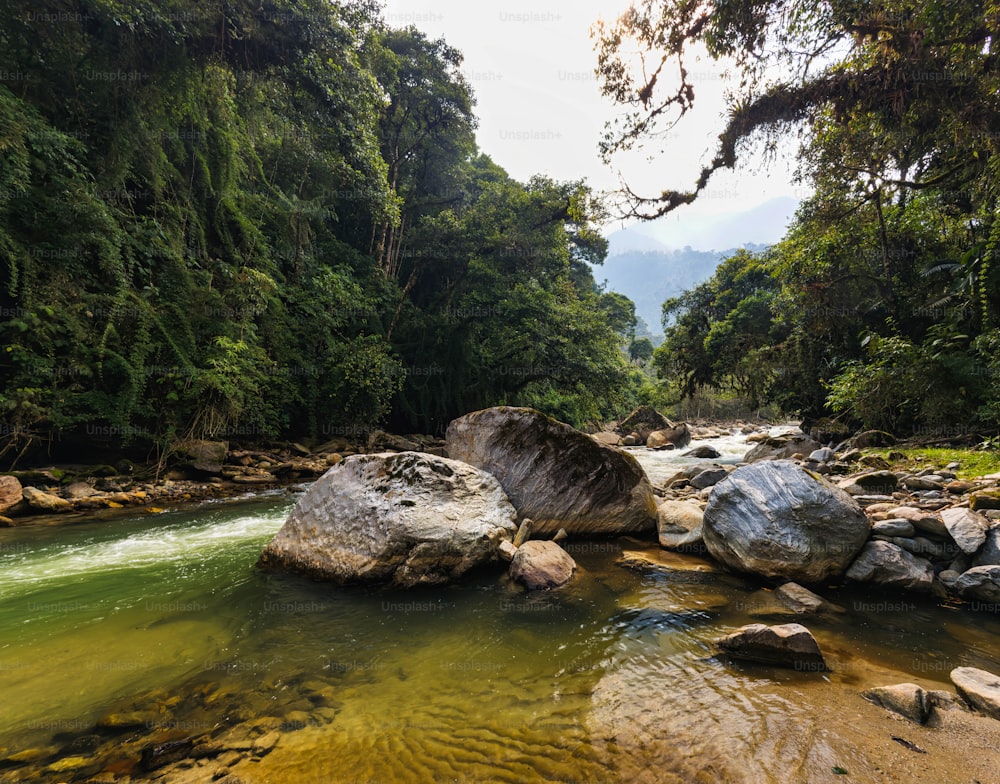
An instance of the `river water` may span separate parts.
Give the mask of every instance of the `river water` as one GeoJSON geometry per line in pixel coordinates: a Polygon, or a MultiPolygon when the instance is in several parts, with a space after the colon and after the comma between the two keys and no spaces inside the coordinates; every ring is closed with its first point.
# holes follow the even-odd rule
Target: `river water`
{"type": "MultiPolygon", "coordinates": [[[[958,665],[1000,671],[1000,615],[932,600],[829,588],[826,596],[844,607],[845,613],[808,620],[833,669],[826,674],[727,664],[713,655],[712,640],[746,622],[787,622],[760,584],[720,572],[697,557],[662,555],[676,571],[628,570],[615,563],[626,549],[661,556],[652,543],[627,540],[568,543],[582,574],[564,591],[529,596],[494,574],[480,574],[462,586],[408,593],[339,589],[294,576],[260,573],[253,567],[260,551],[286,518],[297,494],[283,493],[249,502],[211,505],[146,517],[0,530],[0,758],[26,750],[34,768],[0,762],[0,781],[143,780],[132,746],[189,736],[254,737],[277,730],[280,739],[267,755],[246,753],[231,769],[243,782],[614,781],[690,782],[989,781],[1000,738],[985,724],[962,720],[953,734],[902,723],[857,696],[865,687],[911,680],[928,688],[949,688],[948,672],[958,665]],[[921,755],[892,740],[898,734],[929,752],[921,755]],[[117,738],[122,743],[119,760],[102,745],[117,738]],[[127,730],[115,716],[140,716],[127,730]]],[[[690,460],[665,452],[633,451],[656,481],[690,460]]],[[[208,758],[166,780],[212,781],[219,766],[208,758]]],[[[738,461],[746,446],[736,437],[711,441],[729,461],[738,461]]]]}

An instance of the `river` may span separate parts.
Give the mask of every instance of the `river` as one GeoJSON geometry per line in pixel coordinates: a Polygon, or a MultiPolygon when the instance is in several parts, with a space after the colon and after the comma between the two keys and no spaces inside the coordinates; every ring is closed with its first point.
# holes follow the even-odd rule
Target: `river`
{"type": "MultiPolygon", "coordinates": [[[[51,527],[0,528],[0,741],[0,781],[144,781],[134,750],[149,742],[210,734],[229,738],[279,733],[270,754],[237,753],[230,769],[242,782],[291,782],[558,781],[752,782],[895,781],[1000,781],[994,722],[961,716],[934,730],[898,720],[858,696],[864,687],[909,681],[949,690],[948,672],[958,665],[1000,671],[1000,615],[930,600],[830,588],[825,595],[845,608],[844,614],[806,620],[829,658],[833,671],[825,674],[726,664],[713,655],[712,640],[746,622],[788,622],[758,583],[718,572],[696,557],[673,557],[684,569],[669,574],[626,570],[615,563],[625,549],[659,552],[648,543],[625,540],[568,543],[582,573],[567,590],[530,596],[491,573],[460,586],[402,594],[337,588],[293,576],[257,572],[256,557],[291,510],[296,493],[282,493],[242,503],[212,504],[158,515],[51,527]],[[21,751],[32,766],[14,765],[8,757],[21,751]],[[928,753],[915,752],[893,739],[899,735],[928,753]],[[120,761],[107,747],[120,742],[120,761]]],[[[210,781],[221,774],[219,760],[209,757],[173,770],[167,781],[210,781]]],[[[689,461],[672,453],[632,450],[656,480],[689,461]]],[[[734,463],[746,449],[741,437],[708,441],[734,463]]]]}

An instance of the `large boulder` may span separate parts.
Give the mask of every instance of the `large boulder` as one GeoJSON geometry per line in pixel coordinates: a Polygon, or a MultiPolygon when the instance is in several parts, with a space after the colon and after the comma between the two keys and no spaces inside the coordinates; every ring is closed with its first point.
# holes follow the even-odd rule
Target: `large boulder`
{"type": "Polygon", "coordinates": [[[174,450],[181,468],[188,468],[200,473],[216,475],[221,473],[228,451],[228,442],[191,439],[177,443],[174,450]]]}
{"type": "Polygon", "coordinates": [[[510,567],[510,578],[523,584],[530,590],[548,589],[559,587],[569,582],[576,568],[575,561],[560,545],[553,541],[531,540],[521,545],[514,554],[510,567]]]}
{"type": "Polygon", "coordinates": [[[589,436],[530,408],[497,407],[471,413],[452,421],[447,429],[446,442],[448,455],[489,472],[498,479],[520,516],[533,519],[533,533],[540,537],[557,533],[563,527],[569,534],[604,535],[653,530],[656,525],[657,511],[652,487],[638,461],[622,450],[599,443],[589,436]]]}
{"type": "Polygon", "coordinates": [[[0,475],[0,514],[4,513],[21,503],[23,499],[23,489],[19,480],[15,477],[7,475],[0,475]]]}
{"type": "Polygon", "coordinates": [[[663,430],[670,430],[674,425],[651,406],[640,406],[619,423],[615,430],[624,437],[635,432],[644,444],[652,432],[663,430]]]}
{"type": "Polygon", "coordinates": [[[929,591],[933,583],[934,575],[930,562],[908,552],[894,543],[878,540],[868,541],[846,573],[847,579],[859,582],[869,582],[893,588],[921,591],[929,591]]]}
{"type": "Polygon", "coordinates": [[[667,428],[654,431],[649,434],[646,440],[646,447],[657,449],[672,448],[682,448],[690,443],[691,439],[691,433],[686,423],[680,423],[680,424],[667,428]]]}
{"type": "Polygon", "coordinates": [[[790,458],[797,454],[808,455],[820,448],[822,445],[803,433],[793,433],[774,437],[768,436],[759,441],[744,457],[744,462],[749,463],[765,460],[778,460],[790,458]]]}
{"type": "Polygon", "coordinates": [[[809,671],[824,672],[828,669],[818,644],[809,630],[800,624],[792,623],[773,626],[754,624],[744,626],[717,641],[718,648],[731,658],[809,671]]]}
{"type": "Polygon", "coordinates": [[[772,578],[782,578],[809,583],[819,582],[842,574],[863,546],[870,532],[870,524],[860,507],[852,498],[817,475],[786,461],[766,461],[738,468],[713,488],[705,511],[703,537],[710,554],[732,568],[772,578]]]}
{"type": "Polygon", "coordinates": [[[372,583],[402,588],[451,582],[475,567],[497,560],[500,541],[512,538],[516,530],[514,509],[494,476],[461,462],[414,451],[351,456],[331,468],[304,493],[279,532],[264,549],[258,564],[264,567],[283,568],[341,584],[372,583]]]}

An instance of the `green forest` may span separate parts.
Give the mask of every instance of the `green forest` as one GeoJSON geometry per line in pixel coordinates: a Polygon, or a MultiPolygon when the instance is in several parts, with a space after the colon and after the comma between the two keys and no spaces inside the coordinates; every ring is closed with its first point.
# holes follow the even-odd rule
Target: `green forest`
{"type": "Polygon", "coordinates": [[[101,447],[165,449],[178,439],[197,437],[259,442],[273,438],[359,436],[378,423],[400,432],[441,433],[452,417],[493,404],[526,404],[578,424],[616,414],[635,402],[636,380],[623,347],[636,321],[631,301],[596,287],[590,265],[604,259],[601,202],[583,182],[515,181],[475,146],[474,94],[461,71],[462,53],[415,30],[387,28],[376,3],[311,0],[201,4],[189,0],[4,2],[0,6],[0,268],[4,277],[0,305],[0,461],[9,464],[25,451],[101,447]]]}
{"type": "Polygon", "coordinates": [[[476,147],[475,95],[461,71],[462,52],[415,29],[388,27],[376,2],[228,0],[205,7],[189,0],[2,2],[0,10],[0,463],[9,465],[31,451],[127,448],[162,452],[185,437],[256,441],[362,435],[373,427],[439,435],[452,417],[493,404],[530,405],[580,427],[622,415],[639,402],[669,409],[690,395],[714,394],[753,409],[911,435],[996,431],[1000,410],[1000,83],[996,42],[1000,5],[977,2],[640,2],[618,20],[595,27],[595,65],[607,102],[628,108],[600,143],[603,156],[656,143],[661,126],[683,120],[698,92],[685,67],[698,56],[728,62],[741,74],[716,149],[693,187],[645,197],[627,190],[616,202],[592,191],[584,181],[515,180],[476,147]],[[695,200],[716,172],[778,148],[797,139],[800,180],[812,190],[783,241],[763,251],[740,251],[724,262],[711,280],[663,304],[665,341],[656,349],[637,333],[634,303],[597,285],[592,269],[608,251],[601,230],[611,216],[654,218],[695,200]]]}
{"type": "Polygon", "coordinates": [[[653,218],[694,201],[716,173],[746,160],[780,154],[782,144],[797,144],[798,177],[811,190],[784,239],[764,252],[738,252],[724,262],[710,281],[664,303],[666,339],[652,358],[660,377],[687,396],[708,387],[812,421],[835,416],[834,429],[875,428],[932,438],[996,432],[1000,415],[1000,88],[1000,4],[969,1],[696,2],[647,0],[599,30],[598,54],[603,93],[629,110],[601,142],[604,155],[655,142],[658,130],[682,119],[693,108],[699,85],[688,71],[700,56],[727,63],[738,75],[728,117],[709,161],[692,187],[647,197],[627,192],[623,212],[653,218]]]}

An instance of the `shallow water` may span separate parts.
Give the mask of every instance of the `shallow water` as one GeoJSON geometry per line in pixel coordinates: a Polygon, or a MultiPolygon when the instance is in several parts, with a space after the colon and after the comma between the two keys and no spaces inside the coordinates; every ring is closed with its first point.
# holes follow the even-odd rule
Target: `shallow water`
{"type": "MultiPolygon", "coordinates": [[[[888,737],[894,721],[857,696],[862,687],[907,681],[947,689],[950,669],[964,664],[1000,672],[999,616],[902,596],[827,590],[846,612],[807,620],[833,667],[827,674],[725,664],[713,655],[712,640],[744,622],[786,622],[761,584],[718,572],[698,558],[666,556],[676,571],[628,570],[615,563],[625,549],[659,553],[653,544],[627,540],[567,544],[582,573],[567,590],[529,596],[494,573],[480,574],[461,586],[407,593],[339,589],[293,576],[260,573],[253,567],[262,547],[280,527],[295,499],[284,497],[62,528],[0,529],[0,756],[30,748],[47,765],[120,736],[120,760],[102,751],[67,774],[7,766],[0,781],[81,781],[102,770],[144,778],[134,764],[141,744],[182,737],[254,738],[275,729],[281,736],[271,753],[237,762],[233,769],[244,782],[573,781],[971,781],[971,767],[950,780],[933,765],[947,760],[948,745],[920,735],[926,760],[890,742],[885,750],[870,739],[888,737]],[[142,716],[142,729],[114,730],[107,716],[132,713],[142,716]],[[924,766],[902,778],[879,778],[888,765],[907,765],[912,757],[924,766]],[[852,771],[851,780],[833,774],[834,766],[852,771]]],[[[635,450],[654,474],[683,459],[666,453],[635,450]]],[[[211,759],[190,767],[183,781],[211,781],[217,766],[211,759]]]]}

